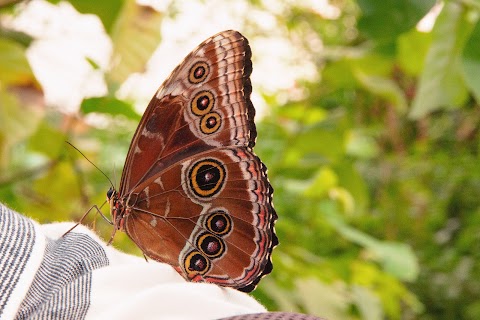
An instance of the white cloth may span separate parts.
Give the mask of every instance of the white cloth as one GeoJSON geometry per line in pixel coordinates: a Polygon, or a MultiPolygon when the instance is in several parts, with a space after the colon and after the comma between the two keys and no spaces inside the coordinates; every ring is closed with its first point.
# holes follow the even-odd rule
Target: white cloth
{"type": "Polygon", "coordinates": [[[83,226],[79,226],[64,237],[60,236],[74,224],[60,223],[41,225],[5,207],[0,204],[0,319],[24,319],[29,318],[52,319],[216,319],[241,314],[266,312],[264,307],[247,294],[233,289],[220,287],[213,284],[188,282],[175,271],[170,265],[151,261],[147,263],[145,259],[125,254],[104,243],[94,232],[83,226]]]}

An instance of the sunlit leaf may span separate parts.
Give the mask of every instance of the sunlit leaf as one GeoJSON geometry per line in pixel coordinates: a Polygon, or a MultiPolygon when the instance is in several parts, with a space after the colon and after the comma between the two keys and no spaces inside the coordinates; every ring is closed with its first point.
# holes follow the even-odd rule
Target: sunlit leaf
{"type": "Polygon", "coordinates": [[[425,68],[420,77],[417,94],[413,102],[410,117],[413,119],[418,119],[433,111],[443,108],[451,108],[458,107],[467,99],[467,90],[463,76],[463,72],[461,66],[461,54],[466,40],[472,28],[472,24],[466,18],[468,11],[466,7],[456,2],[447,2],[437,19],[432,34],[432,44],[427,55],[425,63],[425,68]],[[451,32],[456,29],[459,32],[451,32]]]}
{"type": "Polygon", "coordinates": [[[340,234],[352,241],[370,250],[372,254],[372,258],[382,263],[386,271],[403,280],[412,281],[418,277],[419,270],[418,261],[412,250],[407,244],[400,243],[380,241],[360,231],[349,226],[342,221],[338,215],[329,215],[329,220],[336,228],[340,234]]]}
{"type": "Polygon", "coordinates": [[[0,85],[0,168],[4,168],[8,161],[10,148],[35,132],[35,131],[43,116],[43,111],[36,106],[27,103],[22,105],[22,102],[14,93],[4,90],[2,90],[0,85]]]}
{"type": "Polygon", "coordinates": [[[372,51],[363,53],[360,57],[353,59],[352,57],[348,60],[351,67],[351,74],[359,73],[364,74],[370,76],[382,77],[386,77],[390,75],[394,66],[394,62],[389,55],[385,54],[381,52],[377,52],[372,49],[372,51]]]}
{"type": "Polygon", "coordinates": [[[341,59],[330,63],[326,65],[322,72],[322,81],[327,83],[334,88],[354,88],[358,86],[358,83],[354,77],[352,77],[353,69],[351,61],[347,59],[341,59]]]}
{"type": "Polygon", "coordinates": [[[465,79],[467,87],[471,90],[477,100],[480,104],[480,37],[480,22],[477,23],[467,43],[463,52],[462,61],[463,71],[465,75],[465,79]]]}
{"type": "Polygon", "coordinates": [[[81,13],[87,13],[94,14],[98,16],[102,22],[107,32],[110,33],[113,25],[118,18],[118,16],[126,0],[106,1],[75,0],[68,0],[75,8],[75,9],[81,13]]]}
{"type": "Polygon", "coordinates": [[[369,90],[373,93],[385,99],[391,103],[396,108],[399,113],[404,113],[407,109],[407,102],[403,92],[396,83],[392,80],[388,78],[369,75],[361,72],[356,72],[356,76],[359,81],[365,88],[369,90]]]}
{"type": "MultiPolygon", "coordinates": [[[[385,318],[394,319],[398,319],[402,312],[403,308],[407,305],[414,310],[421,312],[422,306],[420,302],[412,295],[409,292],[405,285],[389,274],[384,273],[373,263],[358,261],[351,263],[352,280],[353,286],[366,289],[369,293],[361,292],[368,295],[372,294],[376,295],[370,297],[368,303],[372,303],[373,312],[373,316],[378,315],[378,310],[375,310],[376,297],[381,304],[382,308],[381,312],[384,314],[385,318]]],[[[370,312],[364,309],[368,306],[358,306],[364,313],[370,312]]],[[[359,300],[357,295],[352,298],[360,302],[364,300],[359,300]]],[[[356,289],[351,290],[356,294],[359,293],[356,289]]],[[[367,316],[365,319],[369,319],[367,316]]]]}
{"type": "Polygon", "coordinates": [[[41,220],[43,223],[59,221],[67,218],[71,211],[83,211],[79,205],[80,193],[77,174],[69,163],[61,162],[57,165],[52,167],[47,174],[34,182],[32,186],[39,198],[39,202],[35,210],[38,213],[42,212],[41,220]],[[55,200],[60,199],[60,201],[55,200]]]}
{"type": "Polygon", "coordinates": [[[419,272],[419,268],[418,261],[410,246],[406,244],[393,242],[375,242],[369,247],[373,252],[375,258],[381,261],[386,271],[405,281],[413,281],[417,279],[419,272]]]}
{"type": "MultiPolygon", "coordinates": [[[[352,208],[353,206],[354,213],[363,213],[366,209],[370,203],[369,192],[366,182],[364,178],[355,166],[355,162],[347,161],[342,161],[334,165],[334,169],[337,175],[339,181],[339,185],[346,190],[348,190],[348,197],[354,198],[352,200],[348,199],[348,201],[353,201],[352,208]]],[[[348,208],[344,208],[345,212],[348,213],[348,208]]]]}
{"type": "Polygon", "coordinates": [[[34,38],[30,35],[24,32],[13,29],[7,28],[9,27],[2,26],[2,28],[0,28],[0,38],[4,38],[4,40],[9,40],[14,42],[24,47],[24,48],[28,48],[32,42],[34,38]]]}
{"type": "Polygon", "coordinates": [[[418,22],[433,6],[437,2],[434,0],[424,0],[420,1],[412,0],[403,1],[389,0],[385,1],[365,0],[358,0],[358,4],[362,11],[362,15],[358,23],[360,31],[373,38],[380,39],[392,39],[415,26],[418,22]]]}
{"type": "Polygon", "coordinates": [[[36,132],[32,136],[29,141],[29,146],[32,150],[36,152],[40,152],[46,155],[50,158],[54,158],[58,157],[61,152],[66,146],[65,139],[66,141],[66,135],[58,130],[54,128],[46,122],[41,122],[36,132]]]}
{"type": "Polygon", "coordinates": [[[286,117],[286,118],[299,121],[307,125],[311,125],[325,120],[327,115],[326,111],[320,108],[314,108],[306,106],[300,103],[294,103],[285,106],[279,110],[278,115],[281,117],[286,117]]]}
{"type": "Polygon", "coordinates": [[[300,279],[296,281],[299,302],[305,309],[308,314],[317,315],[329,319],[343,319],[347,313],[349,301],[347,293],[347,289],[344,283],[339,282],[328,285],[321,282],[317,279],[311,278],[306,279],[300,279]]]}
{"type": "Polygon", "coordinates": [[[316,126],[311,128],[310,128],[301,133],[296,137],[295,148],[290,151],[292,152],[297,151],[300,158],[309,155],[317,155],[332,160],[337,158],[344,154],[345,146],[344,138],[341,132],[336,131],[320,126],[316,126]]]}
{"type": "Polygon", "coordinates": [[[160,25],[163,15],[152,8],[148,6],[139,5],[133,0],[125,0],[124,4],[119,17],[117,19],[111,33],[114,49],[111,69],[107,75],[107,83],[109,87],[115,89],[125,81],[132,73],[145,71],[145,66],[151,55],[159,44],[161,34],[160,31],[160,25]]]}
{"type": "Polygon", "coordinates": [[[346,150],[348,154],[354,156],[367,159],[376,157],[379,152],[379,148],[376,142],[372,137],[368,136],[357,130],[352,130],[347,136],[347,143],[346,150]]]}
{"type": "Polygon", "coordinates": [[[305,196],[313,198],[320,198],[326,195],[329,190],[337,185],[338,180],[334,171],[327,167],[323,167],[318,170],[314,176],[310,184],[305,191],[305,196]]]}
{"type": "Polygon", "coordinates": [[[25,48],[19,44],[10,40],[0,38],[0,85],[20,84],[24,84],[32,82],[34,78],[25,54],[25,48]]]}
{"type": "Polygon", "coordinates": [[[362,315],[362,319],[376,320],[384,319],[383,309],[381,303],[380,299],[375,295],[368,289],[362,286],[354,285],[351,290],[352,294],[352,299],[362,315]]]}
{"type": "Polygon", "coordinates": [[[353,198],[351,193],[347,189],[340,187],[337,187],[330,189],[328,194],[331,199],[335,200],[340,204],[342,209],[346,214],[350,214],[354,213],[355,209],[355,202],[353,198]]]}
{"type": "Polygon", "coordinates": [[[401,35],[398,39],[398,54],[397,56],[402,69],[408,74],[416,76],[420,74],[424,67],[425,58],[431,43],[432,34],[430,33],[419,32],[417,29],[413,29],[409,32],[401,35]]]}
{"type": "Polygon", "coordinates": [[[292,293],[287,290],[280,287],[273,282],[265,278],[266,281],[262,281],[262,287],[265,291],[269,293],[270,298],[274,300],[277,305],[286,310],[297,310],[296,302],[292,298],[292,293]]]}
{"type": "Polygon", "coordinates": [[[137,121],[140,119],[140,114],[136,113],[132,105],[125,101],[110,97],[97,97],[86,99],[82,102],[81,111],[86,114],[95,112],[100,113],[112,115],[122,115],[130,119],[137,121]]]}

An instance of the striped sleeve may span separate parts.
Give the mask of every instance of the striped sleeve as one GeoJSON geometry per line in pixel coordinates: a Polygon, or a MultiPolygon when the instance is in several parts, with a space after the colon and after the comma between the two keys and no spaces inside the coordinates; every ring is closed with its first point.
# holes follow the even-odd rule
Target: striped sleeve
{"type": "Polygon", "coordinates": [[[92,271],[108,265],[108,260],[104,249],[87,235],[78,233],[70,233],[58,240],[48,239],[42,264],[38,270],[31,286],[17,314],[16,319],[29,319],[33,317],[41,319],[85,319],[90,303],[92,280],[92,271]]]}
{"type": "Polygon", "coordinates": [[[3,320],[13,318],[26,293],[29,284],[32,280],[41,260],[42,252],[44,249],[44,242],[37,238],[36,226],[33,222],[19,215],[3,206],[0,206],[0,316],[3,320]]]}
{"type": "Polygon", "coordinates": [[[70,233],[66,236],[53,239],[44,236],[41,226],[4,206],[0,206],[0,318],[5,319],[61,319],[85,319],[90,303],[92,278],[92,271],[108,265],[108,259],[105,251],[100,244],[87,235],[79,233],[70,233]]]}

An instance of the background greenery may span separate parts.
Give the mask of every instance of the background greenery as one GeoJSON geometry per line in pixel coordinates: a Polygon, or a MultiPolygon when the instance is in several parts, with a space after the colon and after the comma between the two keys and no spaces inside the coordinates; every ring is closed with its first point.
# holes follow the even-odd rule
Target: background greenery
{"type": "MultiPolygon", "coordinates": [[[[262,95],[268,105],[268,116],[259,122],[256,152],[268,166],[270,179],[275,189],[275,206],[279,215],[277,231],[281,244],[274,252],[274,273],[262,280],[254,295],[272,310],[294,310],[334,319],[480,319],[480,158],[479,154],[480,98],[480,0],[455,0],[439,2],[441,10],[431,32],[419,32],[415,26],[436,3],[432,0],[331,0],[330,4],[340,9],[339,17],[327,20],[302,1],[282,2],[282,8],[274,13],[279,32],[312,61],[319,75],[315,80],[299,81],[295,90],[262,95]],[[321,48],[312,45],[317,39],[323,43],[321,48]]],[[[130,1],[69,1],[80,13],[92,13],[100,18],[113,43],[112,65],[103,73],[109,90],[107,95],[84,100],[78,113],[65,113],[45,105],[42,90],[24,54],[34,40],[31,36],[11,29],[3,22],[25,9],[25,1],[3,1],[0,6],[0,201],[43,222],[78,219],[92,204],[102,204],[109,185],[103,176],[63,141],[69,140],[112,178],[115,164],[122,163],[139,118],[131,100],[117,98],[117,90],[130,74],[142,71],[152,52],[161,41],[159,30],[165,17],[175,18],[177,8],[172,3],[163,13],[130,1]],[[88,113],[103,114],[107,125],[95,126],[84,121],[88,113]]],[[[246,14],[242,31],[250,40],[262,35],[256,22],[246,14]]],[[[115,239],[115,246],[134,253],[136,247],[123,235],[115,239]]],[[[252,0],[247,4],[253,11],[270,11],[267,2],[252,0]]],[[[111,227],[99,221],[95,228],[108,239],[111,227]]],[[[85,223],[92,223],[92,214],[85,223]]]]}

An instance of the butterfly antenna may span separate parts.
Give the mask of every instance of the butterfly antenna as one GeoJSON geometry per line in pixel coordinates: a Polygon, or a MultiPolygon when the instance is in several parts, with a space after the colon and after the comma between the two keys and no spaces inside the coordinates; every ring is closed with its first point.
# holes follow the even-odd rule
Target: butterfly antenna
{"type": "Polygon", "coordinates": [[[68,144],[81,154],[84,158],[98,170],[105,176],[110,183],[113,189],[115,187],[112,182],[110,178],[98,167],[83,154],[79,149],[69,142],[68,141],[64,141],[68,144]]]}
{"type": "Polygon", "coordinates": [[[115,162],[114,164],[113,162],[113,174],[115,186],[117,185],[116,172],[115,162]]]}

